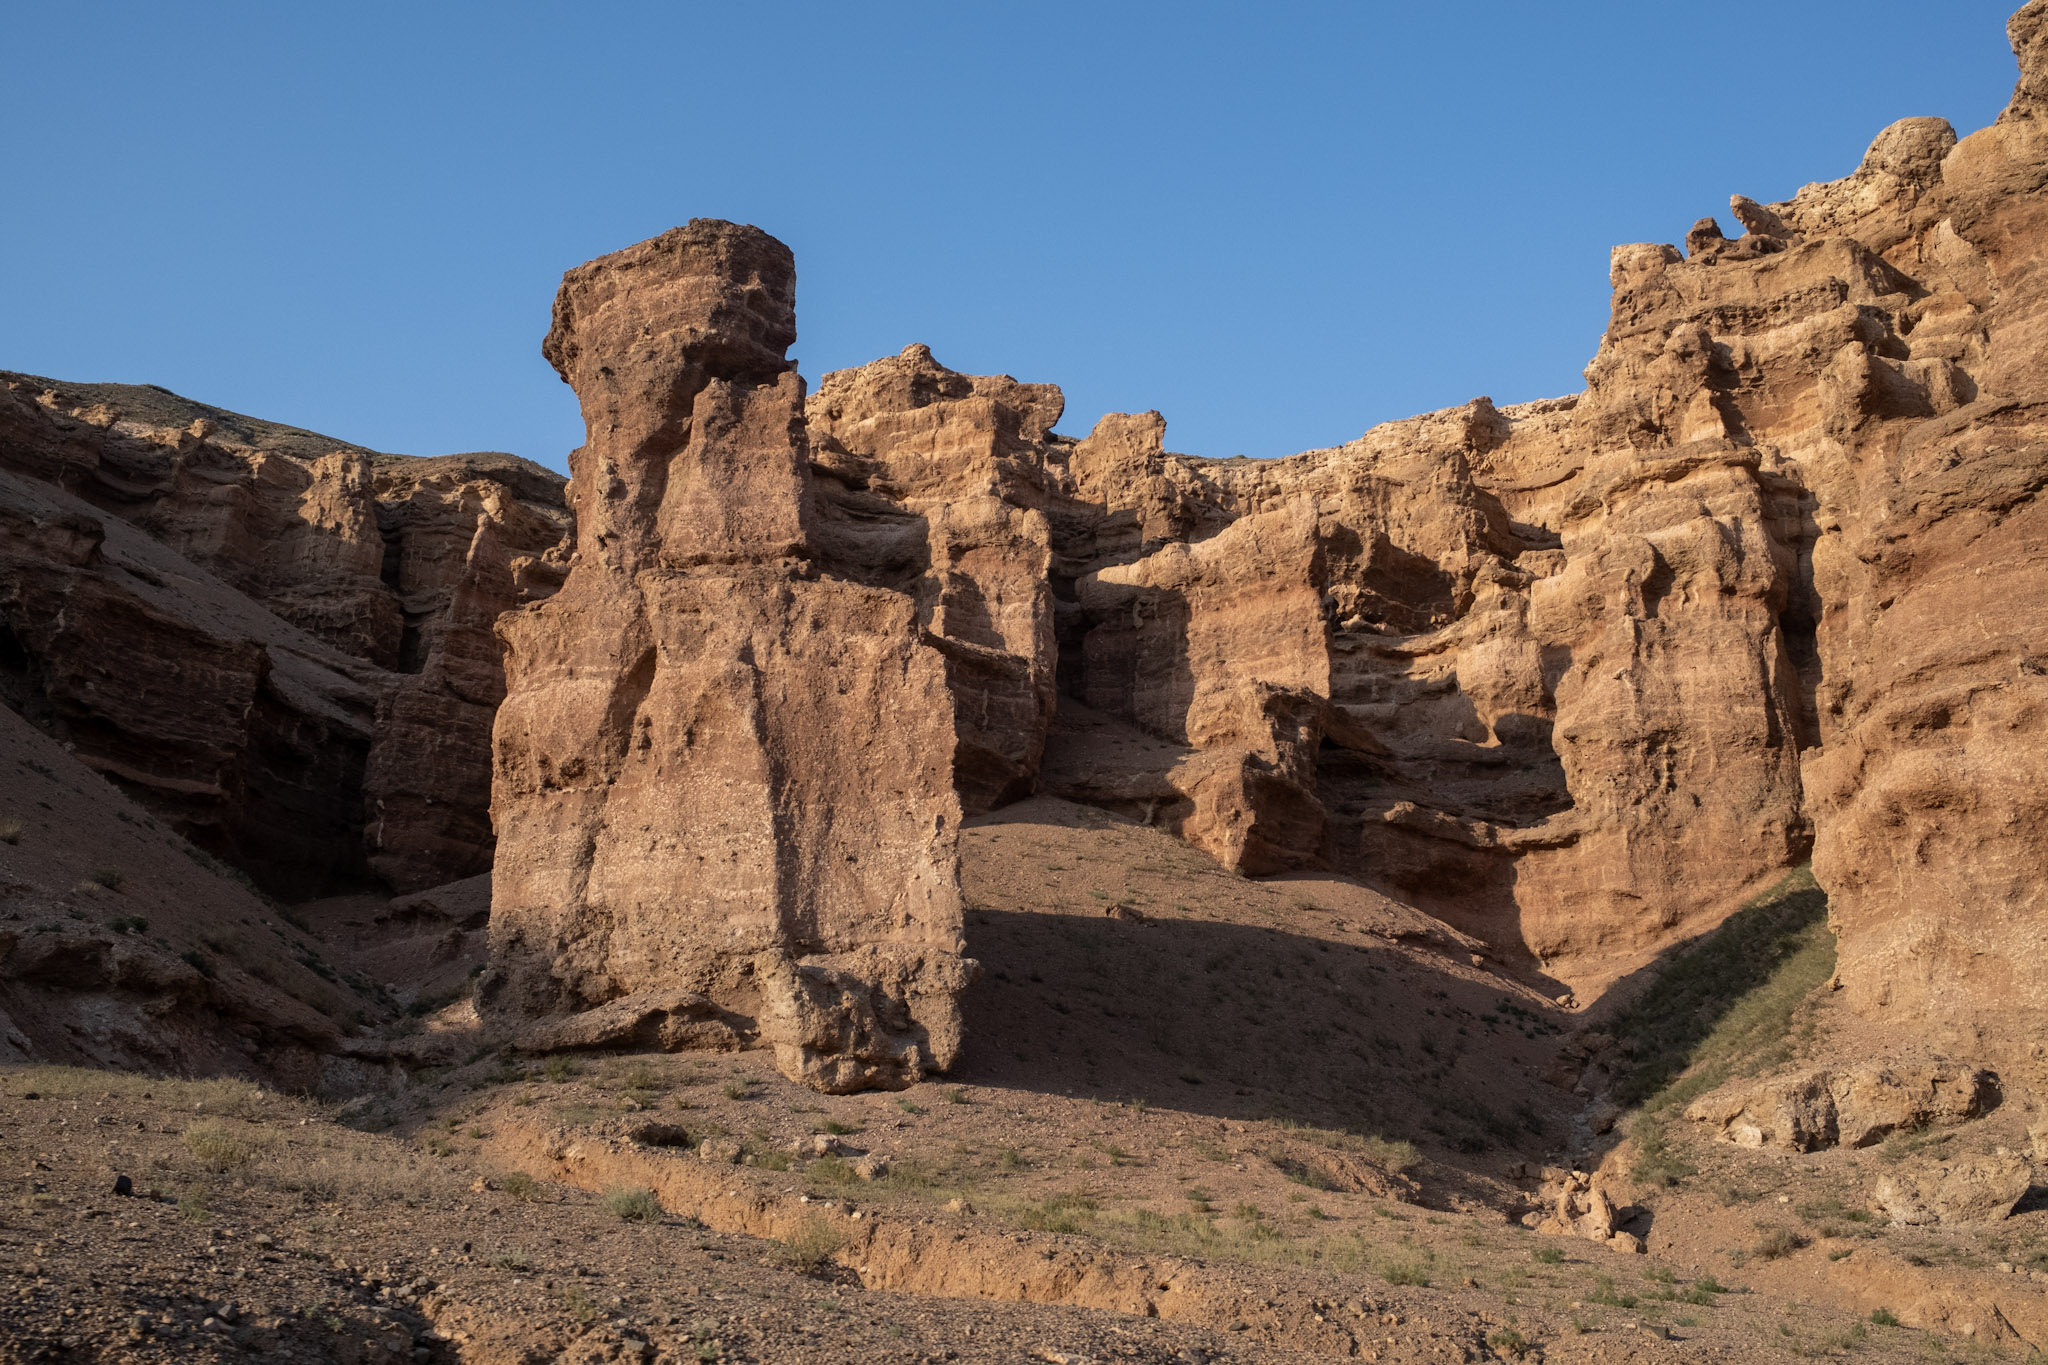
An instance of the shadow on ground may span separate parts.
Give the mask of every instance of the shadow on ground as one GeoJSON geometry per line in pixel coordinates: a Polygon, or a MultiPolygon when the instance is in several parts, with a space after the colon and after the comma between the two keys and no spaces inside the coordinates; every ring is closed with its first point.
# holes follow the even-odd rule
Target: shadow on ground
{"type": "Polygon", "coordinates": [[[1540,1080],[1540,1063],[1554,1052],[1558,1024],[1529,1010],[1519,993],[1431,968],[1394,943],[1353,944],[1253,925],[980,911],[969,914],[970,947],[987,971],[966,1002],[972,1048],[955,1077],[964,1081],[1157,1104],[1223,1118],[1283,1120],[1411,1141],[1440,1152],[1521,1154],[1557,1140],[1571,1098],[1540,1080]]]}

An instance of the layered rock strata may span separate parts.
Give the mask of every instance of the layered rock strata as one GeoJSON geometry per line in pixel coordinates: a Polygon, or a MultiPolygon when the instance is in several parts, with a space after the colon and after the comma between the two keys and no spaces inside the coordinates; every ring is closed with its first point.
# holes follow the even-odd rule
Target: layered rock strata
{"type": "Polygon", "coordinates": [[[509,689],[496,724],[494,811],[498,825],[489,968],[478,989],[479,1009],[536,1048],[640,1039],[667,1046],[772,1043],[784,1072],[826,1091],[905,1085],[952,1064],[961,1043],[957,997],[973,970],[962,949],[953,756],[956,726],[946,655],[925,640],[914,594],[834,574],[818,554],[802,382],[783,355],[794,338],[794,263],[787,249],[757,229],[702,219],[565,275],[544,352],[580,398],[589,436],[572,457],[577,556],[559,595],[501,619],[509,689]]]}
{"type": "Polygon", "coordinates": [[[1613,315],[1581,395],[1499,409],[1487,400],[1375,428],[1351,444],[1271,462],[1202,460],[1167,453],[1158,414],[1112,415],[1080,442],[1053,432],[1057,390],[945,370],[922,347],[825,380],[810,405],[829,546],[861,574],[916,595],[922,625],[956,657],[961,797],[975,810],[1032,785],[1160,821],[1245,872],[1320,864],[1357,874],[1482,936],[1564,988],[1589,994],[1712,922],[1810,851],[1833,904],[1848,998],[1864,1013],[1932,1020],[1948,1044],[2026,1047],[2048,1015],[2040,936],[2048,779],[2038,746],[2048,625],[2037,589],[2046,545],[2036,494],[2048,477],[2037,390],[2047,311],[2037,276],[2048,171],[2048,8],[2032,3],[2010,25],[2022,80],[1998,124],[1960,141],[1941,119],[1909,118],[1882,132],[1854,174],[1770,206],[1734,195],[1735,239],[1707,218],[1678,246],[1638,243],[1612,253],[1613,315]]]}
{"type": "Polygon", "coordinates": [[[503,686],[493,623],[505,609],[550,593],[560,581],[568,521],[559,477],[510,455],[395,457],[130,385],[76,385],[11,374],[0,378],[0,513],[16,531],[0,542],[0,666],[11,701],[200,845],[246,869],[275,892],[298,897],[374,877],[403,892],[477,874],[490,867],[489,730],[503,686]]]}
{"type": "Polygon", "coordinates": [[[546,349],[582,402],[591,437],[575,457],[575,567],[559,597],[570,515],[551,476],[500,456],[407,462],[146,391],[7,377],[0,405],[0,685],[9,703],[192,836],[287,891],[373,873],[403,890],[488,866],[487,780],[501,835],[485,1010],[536,1045],[776,1043],[790,1072],[829,1088],[896,1083],[952,1060],[964,976],[951,838],[958,817],[1046,790],[1166,826],[1241,872],[1335,868],[1450,921],[1553,994],[1589,998],[1809,856],[1829,897],[1846,1001],[2017,1083],[2048,1076],[2048,956],[2040,952],[2048,869],[2048,612],[2038,591],[2048,559],[2047,287],[2036,264],[2048,237],[2048,0],[2012,18],[2021,81],[1999,122],[1962,140],[1941,119],[1908,118],[1881,132],[1854,173],[1769,206],[1734,195],[1735,238],[1705,218],[1676,244],[1615,249],[1610,320],[1579,395],[1503,408],[1481,398],[1281,461],[1202,460],[1168,452],[1159,414],[1110,414],[1081,440],[1060,434],[1057,388],[950,371],[921,346],[824,379],[809,399],[788,364],[793,265],[757,231],[701,222],[569,274],[546,349]],[[491,772],[484,738],[503,687],[500,637],[513,656],[491,772]]]}

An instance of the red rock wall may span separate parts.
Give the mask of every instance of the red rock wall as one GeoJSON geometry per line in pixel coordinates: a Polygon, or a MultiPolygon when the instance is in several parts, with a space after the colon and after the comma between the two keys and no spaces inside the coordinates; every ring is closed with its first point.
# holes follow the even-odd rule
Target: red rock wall
{"type": "Polygon", "coordinates": [[[568,523],[558,476],[509,456],[394,457],[189,402],[161,390],[0,376],[0,470],[13,472],[0,508],[26,527],[54,527],[68,519],[127,548],[115,563],[54,550],[38,532],[0,546],[0,614],[11,642],[14,702],[198,843],[243,868],[277,894],[302,898],[373,877],[402,892],[474,875],[490,867],[489,731],[503,685],[493,622],[504,610],[554,591],[568,523]]]}
{"type": "Polygon", "coordinates": [[[794,264],[786,248],[758,230],[702,219],[567,274],[545,351],[582,401],[589,437],[572,458],[578,554],[560,595],[499,622],[508,653],[508,694],[497,719],[494,806],[498,829],[489,968],[477,996],[486,1017],[543,1045],[612,1042],[660,1014],[663,1041],[772,1042],[784,1073],[828,1091],[905,1085],[951,1064],[961,1043],[957,997],[973,970],[962,954],[952,757],[956,731],[944,656],[922,640],[912,594],[822,572],[811,547],[815,510],[804,420],[804,386],[782,357],[793,336],[794,264]]]}

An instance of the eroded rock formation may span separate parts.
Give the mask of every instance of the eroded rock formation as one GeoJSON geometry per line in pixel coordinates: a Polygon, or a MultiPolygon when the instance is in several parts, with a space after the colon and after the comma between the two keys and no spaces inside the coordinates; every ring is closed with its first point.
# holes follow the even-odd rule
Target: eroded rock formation
{"type": "Polygon", "coordinates": [[[404,892],[476,874],[490,867],[488,732],[503,685],[492,623],[506,609],[554,591],[569,525],[559,476],[510,455],[482,454],[419,459],[387,455],[130,385],[76,385],[6,374],[0,396],[0,510],[15,532],[0,541],[0,665],[11,700],[198,843],[242,866],[279,894],[300,896],[371,875],[404,892]]]}
{"type": "MultiPolygon", "coordinates": [[[[569,272],[545,350],[584,406],[570,507],[550,475],[503,456],[406,461],[139,390],[8,377],[0,402],[0,682],[9,703],[195,838],[288,893],[370,874],[403,891],[481,872],[497,851],[485,1013],[535,1046],[775,1044],[789,1073],[829,1089],[895,1084],[951,1062],[966,976],[952,840],[959,818],[1046,791],[1164,826],[1243,873],[1331,868],[1447,920],[1551,995],[1587,1000],[1810,855],[1830,901],[1847,1001],[2016,1080],[2048,1061],[2048,956],[2040,952],[2048,868],[2048,609],[2045,605],[2048,291],[2048,0],[2013,17],[2021,81],[1999,122],[1962,140],[1941,119],[1907,118],[1880,133],[1855,173],[1769,206],[1734,195],[1735,238],[1705,218],[1677,245],[1626,244],[1611,255],[1612,316],[1579,395],[1502,408],[1483,397],[1280,461],[1206,460],[1168,452],[1159,414],[1110,414],[1084,439],[1061,435],[1056,387],[952,372],[922,346],[825,378],[810,397],[792,369],[794,263],[760,231],[702,221],[569,272]]],[[[1763,1132],[1763,1099],[1715,1120],[1763,1132]]]]}
{"type": "Polygon", "coordinates": [[[2048,781],[2040,746],[2048,622],[2038,589],[2048,538],[2036,496],[2048,474],[2039,373],[2048,312],[2035,266],[2048,217],[2048,7],[2035,3],[2012,20],[2020,86],[1997,124],[1960,141],[1941,119],[1908,118],[1881,133],[1855,174],[1768,206],[1734,195],[1735,239],[1704,219],[1678,247],[1642,243],[1613,252],[1613,314],[1582,395],[1501,409],[1485,401],[1376,428],[1349,445],[1271,462],[1201,460],[1166,453],[1158,414],[1109,416],[1081,442],[1051,432],[1056,390],[946,371],[922,347],[825,380],[810,412],[839,541],[919,597],[924,628],[981,650],[962,697],[961,792],[977,808],[1029,783],[1163,822],[1233,866],[1255,872],[1319,863],[1357,874],[1465,927],[1585,995],[1709,923],[1810,849],[1834,907],[1843,985],[1860,1011],[1926,1020],[1958,1047],[2027,1046],[2048,1016],[2041,938],[2048,781]],[[946,528],[944,511],[971,500],[971,531],[946,528]]]}
{"type": "Polygon", "coordinates": [[[1915,1131],[1935,1125],[1952,1126],[1980,1116],[1999,1102],[1997,1078],[1989,1072],[1946,1061],[1934,1060],[1894,1064],[1873,1062],[1843,1067],[1813,1067],[1755,1082],[1734,1082],[1697,1099],[1686,1109],[1687,1118],[1713,1126],[1722,1140],[1741,1146],[1810,1151],[1832,1146],[1868,1147],[1899,1131],[1915,1131]]]}
{"type": "Polygon", "coordinates": [[[907,1084],[951,1064],[961,1043],[957,997],[973,970],[963,953],[953,761],[955,726],[946,657],[921,636],[912,594],[835,575],[816,555],[803,383],[783,356],[794,337],[794,263],[787,249],[759,230],[704,219],[568,272],[544,351],[581,400],[589,437],[572,458],[577,558],[559,595],[502,619],[509,692],[497,720],[492,964],[477,997],[488,1020],[527,1028],[530,1047],[646,1038],[669,1045],[768,1041],[785,1073],[828,1091],[907,1084]]]}

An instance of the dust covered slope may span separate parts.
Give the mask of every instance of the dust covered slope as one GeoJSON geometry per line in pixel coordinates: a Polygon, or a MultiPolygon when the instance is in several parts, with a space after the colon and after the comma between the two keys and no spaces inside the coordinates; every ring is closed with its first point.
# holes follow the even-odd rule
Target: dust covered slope
{"type": "Polygon", "coordinates": [[[970,821],[962,839],[969,945],[989,976],[969,994],[969,1020],[977,1044],[961,1077],[1061,1094],[1130,1098],[1231,1118],[1284,1119],[1399,1138],[1499,1173],[1525,1153],[1540,1154],[1565,1139],[1572,1101],[1541,1079],[1570,1015],[1488,962],[1483,944],[1354,881],[1308,873],[1257,881],[1233,874],[1161,831],[1053,798],[1037,798],[970,821]]]}
{"type": "Polygon", "coordinates": [[[0,1054],[15,1062],[29,1057],[185,1074],[215,1072],[289,1079],[310,1087],[343,1029],[375,1011],[322,957],[322,949],[240,878],[198,850],[12,712],[0,708],[0,1054]]]}

